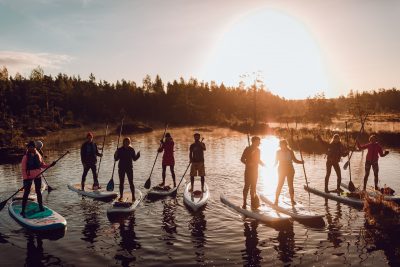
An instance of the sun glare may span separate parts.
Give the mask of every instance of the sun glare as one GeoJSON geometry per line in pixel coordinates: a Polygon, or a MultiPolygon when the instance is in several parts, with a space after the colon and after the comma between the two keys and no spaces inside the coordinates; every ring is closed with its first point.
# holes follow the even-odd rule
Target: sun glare
{"type": "Polygon", "coordinates": [[[276,10],[266,9],[248,15],[234,23],[230,29],[226,31],[205,65],[203,73],[206,80],[214,80],[236,86],[240,80],[239,75],[260,70],[267,88],[273,92],[287,98],[304,98],[321,91],[329,91],[329,83],[318,44],[305,26],[295,19],[276,10]]]}
{"type": "Polygon", "coordinates": [[[261,191],[266,195],[274,195],[277,185],[277,169],[274,165],[275,161],[275,155],[278,148],[279,142],[278,138],[274,136],[268,136],[262,139],[260,148],[261,152],[261,160],[265,163],[266,167],[261,167],[259,172],[260,182],[259,184],[262,185],[261,191]]]}

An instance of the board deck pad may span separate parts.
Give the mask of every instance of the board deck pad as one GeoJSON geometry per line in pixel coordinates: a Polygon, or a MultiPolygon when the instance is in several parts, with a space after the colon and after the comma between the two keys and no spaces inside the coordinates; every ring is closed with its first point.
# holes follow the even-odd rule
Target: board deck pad
{"type": "Polygon", "coordinates": [[[39,204],[33,201],[28,200],[25,210],[25,217],[21,217],[22,204],[22,200],[14,200],[9,206],[9,211],[12,217],[18,222],[24,226],[30,229],[35,230],[49,230],[56,229],[65,228],[66,224],[66,219],[56,212],[45,206],[43,207],[44,211],[39,211],[39,204]]]}
{"type": "Polygon", "coordinates": [[[122,201],[115,201],[113,204],[107,211],[108,214],[117,213],[129,213],[134,211],[137,207],[141,201],[143,197],[141,192],[137,189],[135,189],[135,202],[132,203],[132,195],[130,191],[127,191],[123,193],[122,201]]]}
{"type": "Polygon", "coordinates": [[[106,190],[106,186],[103,185],[100,189],[93,190],[92,187],[92,185],[88,184],[85,185],[84,190],[83,192],[81,189],[81,185],[80,183],[78,184],[70,184],[68,185],[69,189],[78,193],[82,195],[94,198],[99,198],[97,199],[104,198],[113,198],[117,196],[117,193],[112,191],[108,191],[106,190]]]}

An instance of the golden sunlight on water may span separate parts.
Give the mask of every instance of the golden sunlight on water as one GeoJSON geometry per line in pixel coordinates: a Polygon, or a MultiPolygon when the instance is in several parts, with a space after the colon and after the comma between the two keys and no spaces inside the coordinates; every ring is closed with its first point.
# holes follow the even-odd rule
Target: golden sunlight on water
{"type": "MultiPolygon", "coordinates": [[[[275,164],[275,158],[276,152],[279,146],[279,139],[274,136],[267,136],[262,139],[260,147],[261,153],[261,160],[265,163],[265,167],[261,167],[259,172],[259,176],[260,184],[263,189],[259,188],[259,192],[263,192],[263,194],[268,195],[273,195],[276,189],[278,181],[277,172],[277,167],[275,164]]],[[[286,185],[282,191],[282,192],[286,192],[286,185]]]]}

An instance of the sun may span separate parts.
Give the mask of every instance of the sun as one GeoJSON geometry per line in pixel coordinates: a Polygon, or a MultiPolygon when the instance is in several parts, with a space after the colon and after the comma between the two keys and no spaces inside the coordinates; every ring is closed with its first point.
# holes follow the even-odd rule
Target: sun
{"type": "Polygon", "coordinates": [[[268,89],[274,93],[290,99],[307,97],[323,91],[327,92],[331,89],[329,85],[328,77],[319,45],[304,25],[297,20],[279,11],[271,9],[263,9],[263,10],[252,13],[238,20],[225,32],[216,45],[215,49],[211,52],[204,66],[203,73],[205,80],[213,80],[230,85],[238,85],[241,74],[261,71],[265,83],[268,89]]]}

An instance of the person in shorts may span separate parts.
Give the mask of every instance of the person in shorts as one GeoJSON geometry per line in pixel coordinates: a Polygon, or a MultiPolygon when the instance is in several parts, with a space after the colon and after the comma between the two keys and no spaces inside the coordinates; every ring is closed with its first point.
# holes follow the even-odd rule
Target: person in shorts
{"type": "Polygon", "coordinates": [[[206,148],[205,144],[201,141],[200,140],[200,134],[195,132],[194,137],[195,142],[194,143],[190,145],[190,149],[189,158],[191,163],[190,178],[191,182],[191,186],[190,191],[193,192],[194,184],[194,177],[196,176],[200,176],[201,178],[201,189],[203,193],[204,191],[205,173],[204,156],[204,152],[206,148]]]}

